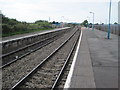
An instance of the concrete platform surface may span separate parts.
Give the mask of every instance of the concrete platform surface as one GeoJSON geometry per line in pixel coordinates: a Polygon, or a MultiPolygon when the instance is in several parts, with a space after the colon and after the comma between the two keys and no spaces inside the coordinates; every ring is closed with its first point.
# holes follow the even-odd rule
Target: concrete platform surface
{"type": "MultiPolygon", "coordinates": [[[[99,30],[95,30],[93,31],[89,29],[83,28],[82,27],[83,36],[82,34],[81,44],[79,47],[79,52],[78,50],[77,57],[75,63],[75,64],[71,78],[69,86],[69,88],[118,88],[118,36],[116,35],[111,34],[111,38],[109,41],[107,38],[107,32],[104,32],[99,30]]],[[[69,78],[68,76],[67,80],[69,78]]],[[[67,81],[66,84],[68,83],[67,81]]]]}

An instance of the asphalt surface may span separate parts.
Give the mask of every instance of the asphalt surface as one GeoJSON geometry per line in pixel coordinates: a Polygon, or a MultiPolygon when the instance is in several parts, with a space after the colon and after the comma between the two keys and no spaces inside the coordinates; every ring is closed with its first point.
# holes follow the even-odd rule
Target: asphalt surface
{"type": "Polygon", "coordinates": [[[105,32],[97,30],[92,31],[91,29],[82,28],[83,34],[80,47],[78,53],[75,65],[73,74],[72,75],[70,86],[69,88],[118,88],[118,36],[116,35],[111,34],[111,39],[108,40],[107,37],[107,32],[105,32]]]}
{"type": "Polygon", "coordinates": [[[97,89],[98,88],[117,88],[118,86],[118,36],[116,35],[111,34],[111,39],[109,40],[105,37],[107,37],[107,33],[105,32],[100,31],[96,30],[93,32],[88,32],[86,36],[87,36],[88,40],[89,49],[90,51],[92,63],[94,74],[95,81],[97,89]]]}

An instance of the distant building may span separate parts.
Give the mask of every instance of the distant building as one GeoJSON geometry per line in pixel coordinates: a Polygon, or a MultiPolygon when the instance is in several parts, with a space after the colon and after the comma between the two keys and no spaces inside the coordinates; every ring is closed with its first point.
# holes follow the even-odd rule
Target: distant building
{"type": "Polygon", "coordinates": [[[120,24],[120,0],[118,3],[118,24],[120,24]]]}

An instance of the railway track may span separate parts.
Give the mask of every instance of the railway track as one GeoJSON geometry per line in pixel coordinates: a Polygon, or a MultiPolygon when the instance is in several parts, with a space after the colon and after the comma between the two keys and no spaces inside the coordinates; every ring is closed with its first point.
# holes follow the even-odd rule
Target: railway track
{"type": "MultiPolygon", "coordinates": [[[[70,56],[68,62],[66,64],[66,66],[65,66],[63,71],[62,72],[61,77],[60,75],[59,80],[56,84],[54,88],[57,89],[63,89],[66,82],[66,80],[67,78],[72,64],[74,55],[75,55],[76,47],[78,45],[74,45],[76,46],[73,46],[72,50],[71,48],[72,53],[70,53],[70,56]]],[[[74,43],[77,44],[77,43],[78,42],[74,43]]]]}
{"type": "MultiPolygon", "coordinates": [[[[4,54],[1,56],[2,60],[2,66],[0,66],[0,68],[6,67],[7,66],[11,64],[12,63],[13,63],[18,60],[32,53],[33,52],[34,52],[39,49],[47,45],[56,40],[61,36],[64,34],[62,33],[58,34],[54,34],[49,37],[34,43],[33,43],[29,45],[25,45],[27,46],[18,49],[10,52],[6,54],[4,54]]],[[[66,33],[65,31],[64,33],[66,33]]]]}
{"type": "MultiPolygon", "coordinates": [[[[65,68],[71,56],[71,54],[72,54],[78,39],[79,33],[81,31],[77,30],[75,32],[75,29],[73,30],[74,32],[69,38],[68,37],[66,41],[61,43],[56,49],[45,58],[38,63],[40,64],[36,64],[33,70],[33,66],[31,70],[26,66],[28,70],[27,73],[26,73],[18,79],[19,78],[14,75],[15,73],[16,70],[17,72],[17,73],[16,75],[22,74],[18,72],[20,72],[19,70],[17,71],[17,70],[18,68],[15,70],[14,70],[16,66],[16,64],[22,65],[22,64],[17,63],[17,62],[11,65],[10,64],[10,68],[12,68],[13,69],[9,69],[9,67],[8,67],[4,69],[3,70],[5,76],[3,80],[4,80],[6,79],[6,80],[4,83],[3,81],[3,89],[8,88],[12,89],[23,88],[48,88],[52,89],[56,88],[61,76],[62,75],[65,68]],[[8,84],[7,80],[8,80],[10,79],[10,78],[12,79],[11,80],[16,78],[19,80],[12,80],[15,82],[9,81],[11,84],[7,85],[8,84]],[[8,77],[7,76],[7,71],[11,71],[10,70],[13,72],[9,72],[13,74],[8,74],[8,77]],[[10,75],[11,77],[9,77],[10,75]],[[11,76],[12,75],[14,76],[11,76]],[[7,78],[9,79],[7,79],[6,78],[7,78]]],[[[23,67],[25,65],[21,66],[23,67]]],[[[18,62],[20,62],[19,60],[18,62]]]]}
{"type": "Polygon", "coordinates": [[[28,74],[23,78],[15,85],[13,86],[11,90],[13,90],[17,88],[48,88],[54,90],[59,80],[61,75],[64,70],[65,66],[66,66],[69,59],[77,42],[79,34],[80,33],[76,33],[79,31],[77,31],[72,35],[63,43],[54,51],[38,65],[28,74]],[[71,49],[70,46],[67,53],[63,53],[65,52],[65,47],[66,49],[69,44],[73,44],[71,45],[71,49]],[[71,41],[75,41],[72,43],[71,42],[71,41]],[[61,57],[62,55],[62,59],[61,57]]]}

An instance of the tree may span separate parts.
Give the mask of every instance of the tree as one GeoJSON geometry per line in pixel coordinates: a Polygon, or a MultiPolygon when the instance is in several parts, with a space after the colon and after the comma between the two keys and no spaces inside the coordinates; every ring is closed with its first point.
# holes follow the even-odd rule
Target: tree
{"type": "Polygon", "coordinates": [[[92,28],[92,23],[90,23],[89,26],[89,28],[92,28]]]}
{"type": "Polygon", "coordinates": [[[12,29],[10,25],[4,25],[6,24],[2,25],[2,33],[5,34],[9,34],[10,33],[12,29]]]}
{"type": "Polygon", "coordinates": [[[32,23],[28,23],[24,21],[19,21],[15,19],[11,19],[7,17],[2,14],[0,14],[2,17],[2,32],[3,32],[2,36],[6,36],[13,35],[15,32],[15,34],[22,33],[31,32],[31,30],[35,30],[48,29],[52,28],[52,23],[47,22],[49,21],[41,20],[37,20],[37,21],[32,23]]]}
{"type": "Polygon", "coordinates": [[[9,18],[4,16],[3,14],[2,17],[2,23],[7,24],[9,22],[9,18]]]}
{"type": "Polygon", "coordinates": [[[95,25],[99,25],[97,22],[95,25]]]}
{"type": "Polygon", "coordinates": [[[88,25],[88,21],[87,20],[83,20],[85,21],[81,24],[84,25],[86,28],[88,25]]]}
{"type": "Polygon", "coordinates": [[[43,20],[38,20],[34,22],[36,23],[47,22],[49,21],[43,20]]]}
{"type": "Polygon", "coordinates": [[[8,24],[11,25],[15,25],[19,23],[16,19],[9,19],[9,20],[8,24]]]}
{"type": "Polygon", "coordinates": [[[116,21],[114,24],[118,24],[116,21]]]}
{"type": "Polygon", "coordinates": [[[104,25],[104,23],[101,24],[104,25]]]}
{"type": "Polygon", "coordinates": [[[57,22],[53,21],[52,24],[55,24],[57,22]]]}

